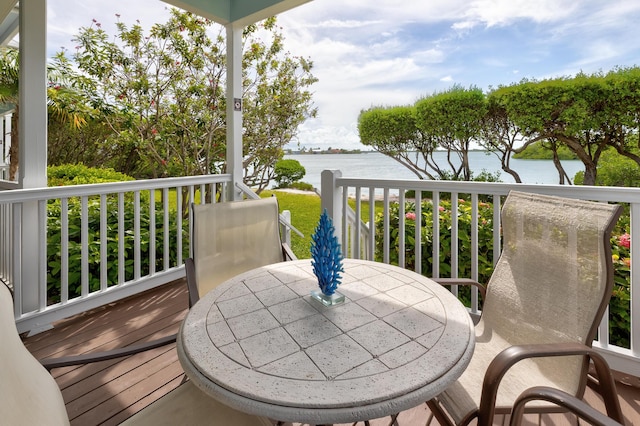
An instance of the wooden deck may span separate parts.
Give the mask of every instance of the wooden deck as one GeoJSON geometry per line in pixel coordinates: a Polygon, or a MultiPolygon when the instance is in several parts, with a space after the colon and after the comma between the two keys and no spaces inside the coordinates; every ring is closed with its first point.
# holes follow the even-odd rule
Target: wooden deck
{"type": "MultiPolygon", "coordinates": [[[[89,365],[56,369],[53,374],[62,391],[72,425],[116,425],[178,386],[184,377],[174,344],[119,360],[106,361],[89,365]]],[[[106,350],[140,341],[156,338],[176,332],[187,310],[186,284],[182,281],[177,281],[160,288],[96,310],[56,323],[54,329],[25,339],[26,346],[38,359],[106,350]]],[[[629,425],[640,424],[640,379],[633,377],[623,377],[618,386],[620,401],[629,425]]],[[[438,426],[425,404],[400,414],[398,424],[404,426],[438,426]]],[[[554,414],[528,417],[528,425],[577,425],[577,420],[569,415],[554,414]]],[[[585,400],[599,409],[603,408],[597,396],[589,390],[585,400]]],[[[388,425],[390,420],[386,418],[372,420],[370,425],[377,426],[388,425]]],[[[496,420],[496,424],[504,424],[507,420],[502,416],[496,420]]]]}

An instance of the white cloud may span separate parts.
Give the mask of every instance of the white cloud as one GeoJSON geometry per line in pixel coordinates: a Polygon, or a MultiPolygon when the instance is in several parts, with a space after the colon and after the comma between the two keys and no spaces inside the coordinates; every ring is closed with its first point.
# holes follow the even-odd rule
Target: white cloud
{"type": "MultiPolygon", "coordinates": [[[[299,132],[300,143],[307,146],[325,143],[337,148],[342,144],[357,148],[357,118],[360,111],[375,105],[411,104],[421,96],[448,88],[454,82],[486,88],[511,83],[525,76],[537,79],[610,69],[614,66],[640,65],[640,39],[636,34],[637,23],[640,19],[640,0],[441,0],[315,0],[283,14],[278,19],[285,36],[285,48],[293,54],[311,58],[314,64],[314,74],[320,81],[311,88],[320,117],[306,122],[299,132]]],[[[90,25],[94,17],[112,35],[116,12],[125,23],[132,24],[138,18],[144,26],[165,21],[168,15],[166,4],[158,0],[48,0],[49,54],[64,46],[73,50],[71,39],[80,26],[90,25]]]]}
{"type": "Polygon", "coordinates": [[[471,2],[464,16],[472,22],[480,22],[489,27],[496,25],[507,25],[521,19],[526,19],[536,22],[549,22],[558,21],[574,13],[581,3],[579,0],[539,0],[535,1],[525,0],[475,0],[471,2]]]}

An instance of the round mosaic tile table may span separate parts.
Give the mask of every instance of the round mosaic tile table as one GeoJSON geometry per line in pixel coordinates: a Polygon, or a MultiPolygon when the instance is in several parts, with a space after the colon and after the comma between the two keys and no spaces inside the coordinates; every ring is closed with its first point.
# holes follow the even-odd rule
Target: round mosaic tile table
{"type": "Polygon", "coordinates": [[[279,420],[314,424],[341,423],[384,417],[416,406],[436,395],[461,375],[470,360],[474,345],[473,324],[464,306],[446,289],[426,277],[395,266],[368,261],[345,259],[342,283],[337,290],[347,297],[343,304],[327,308],[309,296],[318,287],[309,260],[278,263],[253,270],[227,281],[203,297],[188,313],[182,325],[177,343],[179,357],[186,374],[196,385],[216,399],[239,410],[279,420]]]}

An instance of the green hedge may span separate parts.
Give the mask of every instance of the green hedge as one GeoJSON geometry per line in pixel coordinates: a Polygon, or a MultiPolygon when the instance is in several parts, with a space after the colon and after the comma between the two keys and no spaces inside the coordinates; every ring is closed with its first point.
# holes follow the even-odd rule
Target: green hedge
{"type": "MultiPolygon", "coordinates": [[[[614,265],[614,288],[610,306],[610,342],[621,347],[630,348],[630,289],[629,250],[630,238],[627,232],[629,221],[628,215],[624,215],[619,222],[611,239],[614,265]]],[[[478,275],[480,283],[487,283],[493,270],[493,204],[486,202],[478,202],[478,275]]],[[[458,277],[471,278],[471,201],[459,199],[458,207],[458,277]]],[[[441,277],[450,277],[452,260],[451,251],[451,201],[441,199],[439,207],[439,239],[440,245],[439,268],[441,277]]],[[[422,201],[421,212],[421,235],[422,275],[433,276],[433,205],[430,200],[422,201]]],[[[415,270],[415,223],[417,219],[415,212],[415,203],[410,201],[405,203],[405,265],[407,269],[415,270]]],[[[399,203],[393,203],[389,210],[389,259],[392,264],[398,264],[399,231],[399,203]]],[[[376,229],[375,236],[377,261],[382,261],[384,231],[383,224],[384,215],[380,212],[376,217],[376,229]]],[[[461,301],[469,307],[470,293],[469,287],[461,287],[459,294],[461,301]]]]}
{"type": "MultiPolygon", "coordinates": [[[[61,221],[62,215],[60,200],[49,201],[47,212],[47,286],[49,303],[60,302],[61,292],[61,251],[62,234],[61,221]]],[[[81,296],[81,199],[74,197],[68,200],[67,211],[68,216],[69,298],[81,296]]],[[[58,186],[85,183],[100,183],[127,180],[132,180],[128,176],[105,169],[93,169],[80,165],[49,167],[49,184],[58,186]]],[[[87,204],[88,208],[88,280],[90,292],[100,290],[100,271],[102,266],[100,256],[101,243],[100,238],[100,197],[89,197],[87,204]]],[[[106,200],[106,245],[106,257],[107,285],[112,286],[118,284],[118,255],[119,251],[118,230],[118,203],[117,196],[108,196],[106,200]]],[[[134,279],[135,223],[135,212],[132,194],[126,194],[123,213],[124,241],[124,281],[134,279]]],[[[141,276],[147,275],[150,270],[150,234],[151,212],[148,192],[141,195],[139,214],[140,218],[140,254],[141,276]]],[[[164,233],[162,227],[164,217],[162,201],[156,202],[155,219],[156,226],[154,242],[156,255],[155,269],[158,271],[164,269],[164,233]]],[[[177,232],[176,207],[170,207],[169,218],[169,264],[174,267],[177,262],[177,232]]],[[[181,235],[188,235],[188,223],[184,220],[181,235]]],[[[187,254],[188,244],[183,244],[183,256],[187,254]]]]}

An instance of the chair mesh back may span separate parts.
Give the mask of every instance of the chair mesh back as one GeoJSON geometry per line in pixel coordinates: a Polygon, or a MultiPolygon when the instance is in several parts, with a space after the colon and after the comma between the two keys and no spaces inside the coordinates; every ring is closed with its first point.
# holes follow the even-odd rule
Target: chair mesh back
{"type": "Polygon", "coordinates": [[[10,291],[4,284],[0,283],[0,420],[0,424],[11,425],[68,425],[69,423],[65,406],[61,393],[54,379],[24,346],[17,332],[13,315],[13,303],[10,291]]]}
{"type": "MultiPolygon", "coordinates": [[[[590,345],[612,290],[612,271],[610,245],[610,232],[619,214],[619,206],[533,194],[510,192],[502,212],[503,251],[488,284],[482,319],[484,333],[495,333],[512,344],[566,342],[579,342],[590,345]]],[[[579,378],[582,361],[565,357],[547,361],[537,361],[542,369],[553,369],[554,374],[565,374],[569,377],[579,378]]],[[[491,337],[485,334],[482,339],[491,337]]]]}
{"type": "Polygon", "coordinates": [[[194,205],[194,230],[193,239],[194,257],[199,293],[202,296],[226,280],[238,274],[264,265],[284,261],[279,229],[277,200],[272,197],[264,199],[201,205],[194,205]]]}

